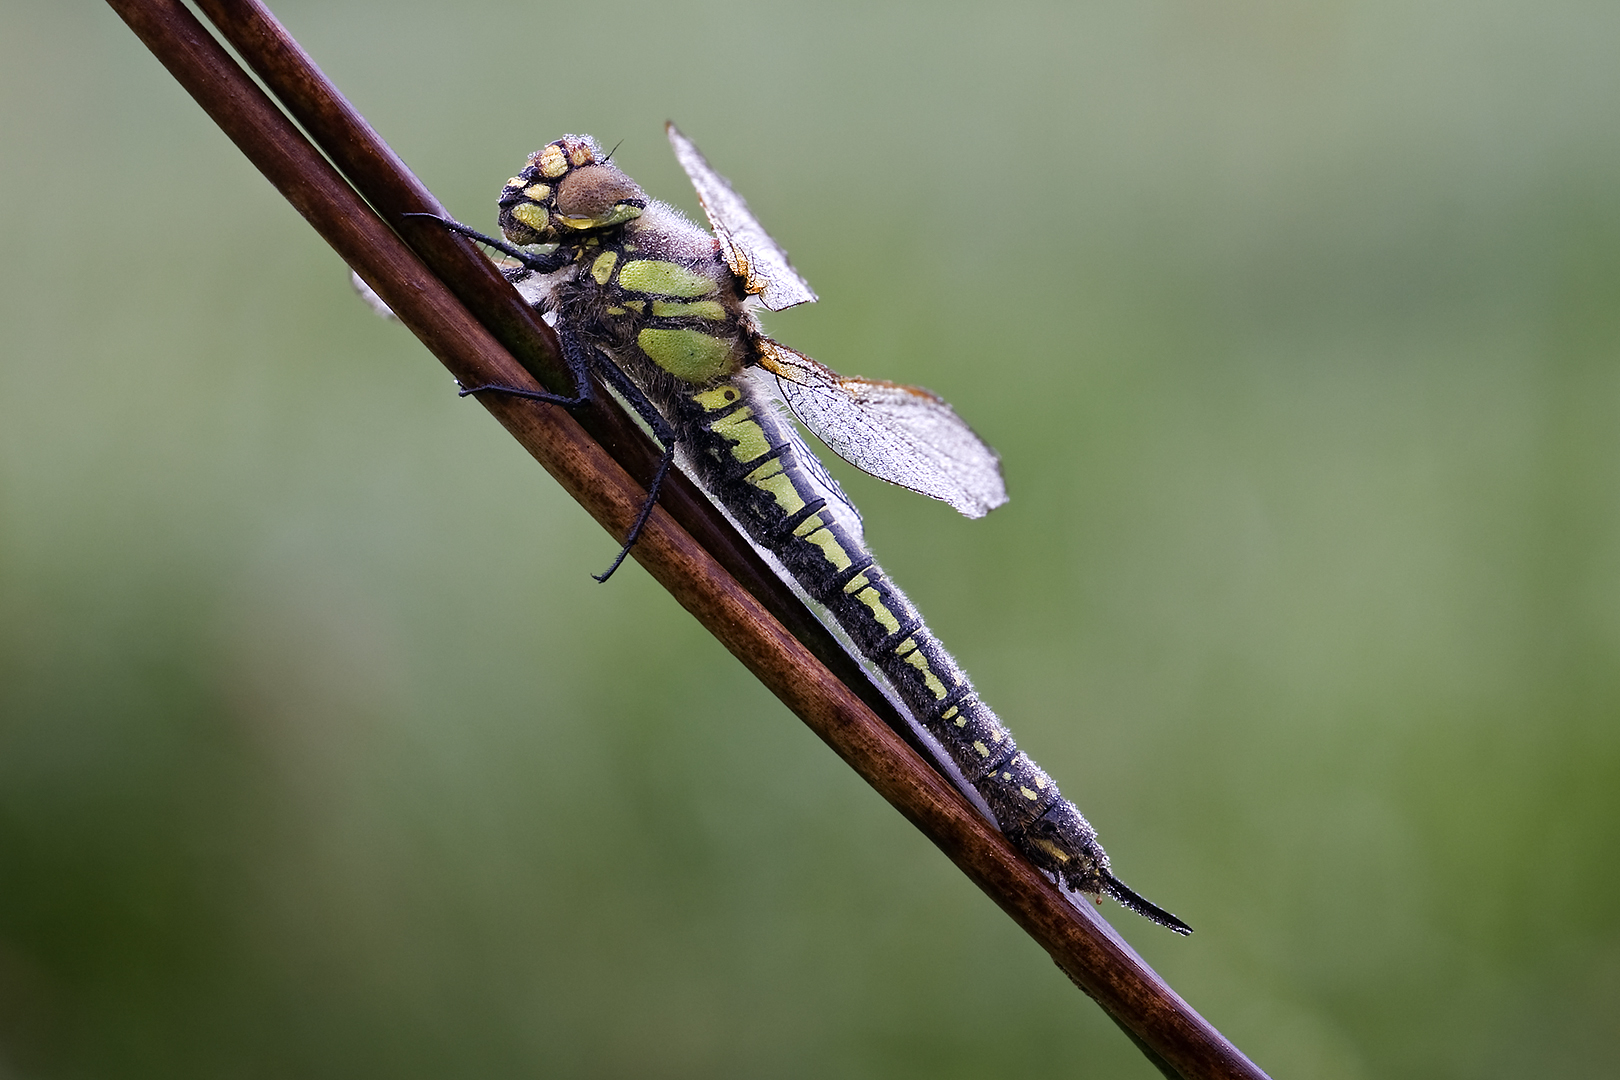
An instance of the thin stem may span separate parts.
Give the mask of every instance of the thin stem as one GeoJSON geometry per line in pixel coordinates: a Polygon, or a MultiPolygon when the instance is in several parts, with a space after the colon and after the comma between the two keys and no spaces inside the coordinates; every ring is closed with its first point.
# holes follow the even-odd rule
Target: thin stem
{"type": "MultiPolygon", "coordinates": [[[[790,631],[704,547],[660,505],[652,514],[634,556],[666,589],[850,765],[936,844],[1050,954],[1059,966],[1121,1026],[1165,1074],[1193,1079],[1265,1076],[1169,988],[1089,905],[1077,908],[1008,845],[1004,838],[790,631]]],[[[107,0],[234,142],[463,384],[531,385],[533,367],[554,391],[568,390],[554,347],[547,356],[543,329],[527,326],[531,341],[511,351],[387,225],[246,75],[178,0],[107,0]]],[[[565,409],[499,394],[482,404],[609,532],[622,537],[644,499],[644,488],[565,409]]],[[[306,93],[315,121],[288,105],[338,164],[361,184],[324,120],[347,115],[364,124],[263,8],[250,0],[198,0],[283,100],[306,93]],[[285,90],[271,74],[279,68],[295,73],[297,85],[285,90]]],[[[402,191],[421,187],[379,139],[361,154],[360,166],[378,171],[402,191]]],[[[420,252],[463,249],[464,242],[434,228],[436,240],[400,227],[420,252]]],[[[417,193],[411,206],[386,209],[395,222],[404,210],[442,214],[435,200],[417,193]]],[[[464,293],[481,274],[475,257],[451,278],[464,293]]],[[[368,187],[362,188],[381,210],[386,204],[368,187]]],[[[710,507],[700,517],[722,518],[710,507]]]]}

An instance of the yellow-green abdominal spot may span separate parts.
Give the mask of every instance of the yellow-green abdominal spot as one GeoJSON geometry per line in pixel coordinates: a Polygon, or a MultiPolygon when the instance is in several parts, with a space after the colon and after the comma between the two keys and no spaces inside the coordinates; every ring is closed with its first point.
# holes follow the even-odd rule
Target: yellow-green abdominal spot
{"type": "Polygon", "coordinates": [[[926,658],[920,650],[905,657],[905,662],[922,674],[925,687],[939,700],[944,699],[948,692],[943,683],[931,669],[926,658]]]}
{"type": "Polygon", "coordinates": [[[820,548],[825,559],[837,570],[841,571],[852,565],[852,559],[838,542],[830,530],[822,528],[804,538],[807,542],[820,548]]]}
{"type": "MultiPolygon", "coordinates": [[[[732,453],[735,461],[746,464],[753,461],[769,452],[770,446],[758,422],[754,420],[751,408],[745,407],[714,422],[710,428],[733,444],[732,453]]],[[[723,395],[728,391],[735,396],[735,391],[730,387],[714,392],[723,395]]],[[[778,463],[770,472],[774,474],[783,471],[778,463]]],[[[757,483],[756,475],[750,475],[749,480],[757,483]]],[[[699,395],[699,401],[703,400],[704,395],[699,395]]]]}
{"type": "MultiPolygon", "coordinates": [[[[770,494],[780,509],[786,514],[794,514],[805,505],[802,498],[777,459],[772,459],[746,476],[746,481],[757,488],[770,494]]],[[[739,443],[736,452],[739,460],[753,460],[753,457],[745,459],[741,457],[745,443],[739,443]]],[[[757,425],[751,424],[747,426],[757,429],[757,425]]]]}
{"type": "MultiPolygon", "coordinates": [[[[894,633],[900,629],[900,621],[882,601],[881,595],[876,589],[868,587],[857,594],[857,598],[869,608],[877,622],[889,633],[894,633]]],[[[915,649],[915,644],[908,639],[907,643],[915,649]]]]}
{"type": "Polygon", "coordinates": [[[735,365],[728,342],[698,330],[645,328],[638,332],[637,341],[642,351],[660,367],[681,380],[694,383],[706,383],[730,372],[735,365]]]}
{"type": "Polygon", "coordinates": [[[643,260],[628,261],[621,270],[618,279],[621,287],[630,291],[677,297],[699,297],[715,292],[718,286],[712,278],[695,273],[676,263],[659,260],[643,260]]]}

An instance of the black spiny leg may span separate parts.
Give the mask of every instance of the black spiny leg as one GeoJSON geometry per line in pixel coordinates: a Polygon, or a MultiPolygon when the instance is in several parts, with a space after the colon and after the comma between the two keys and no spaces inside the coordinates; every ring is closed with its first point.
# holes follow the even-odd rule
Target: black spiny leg
{"type": "Polygon", "coordinates": [[[591,397],[589,372],[595,370],[626,400],[649,427],[663,449],[663,455],[648,487],[647,496],[617,556],[603,573],[591,575],[599,582],[605,582],[620,566],[641,534],[656,502],[662,484],[673,462],[676,437],[674,430],[641,391],[620,369],[601,353],[584,345],[575,334],[565,328],[558,333],[564,359],[579,389],[575,395],[567,396],[499,384],[488,384],[458,390],[460,397],[485,392],[500,393],[567,406],[581,405],[591,397]]]}
{"type": "MultiPolygon", "coordinates": [[[[595,368],[647,423],[657,441],[663,445],[663,455],[647,489],[647,496],[625,539],[620,551],[606,571],[593,577],[599,582],[605,582],[623,562],[641,534],[656,503],[663,482],[674,460],[676,437],[674,430],[643,393],[617,366],[600,353],[594,353],[595,368]]],[[[565,353],[572,334],[563,334],[565,353]]]]}
{"type": "Polygon", "coordinates": [[[552,273],[567,265],[571,260],[570,255],[563,249],[544,254],[538,254],[516,247],[501,240],[482,233],[452,219],[433,214],[431,213],[403,213],[401,217],[426,219],[437,223],[447,230],[497,250],[519,261],[526,268],[537,273],[546,274],[552,273]]]}
{"type": "Polygon", "coordinates": [[[564,395],[542,390],[533,390],[497,383],[489,383],[471,387],[460,386],[457,395],[463,397],[484,392],[493,392],[570,407],[582,405],[591,399],[591,385],[589,379],[590,364],[583,349],[572,335],[560,335],[559,340],[562,346],[563,358],[576,387],[575,394],[564,395]]]}
{"type": "MultiPolygon", "coordinates": [[[[589,349],[567,328],[558,330],[563,357],[577,388],[573,396],[497,384],[459,388],[459,396],[493,392],[570,407],[585,403],[591,396],[589,372],[595,369],[631,405],[663,447],[663,455],[648,488],[647,496],[619,552],[607,570],[593,578],[601,583],[607,581],[628,555],[647,523],[674,458],[675,431],[642,392],[611,360],[593,348],[589,349]]],[[[545,255],[529,252],[482,233],[451,219],[425,213],[406,213],[403,217],[428,219],[457,234],[486,245],[518,260],[526,269],[543,274],[553,273],[567,265],[572,258],[563,248],[545,255]]]]}
{"type": "MultiPolygon", "coordinates": [[[[589,366],[582,349],[570,350],[564,342],[563,357],[575,385],[574,395],[564,395],[542,390],[532,390],[500,384],[487,384],[471,387],[461,387],[457,393],[462,397],[486,391],[498,392],[530,400],[537,400],[568,407],[581,405],[590,399],[589,366]]],[[[425,219],[436,223],[449,231],[493,248],[518,260],[527,270],[542,274],[552,273],[567,265],[570,256],[562,249],[543,255],[528,252],[466,226],[452,219],[426,213],[404,213],[401,217],[425,219]]]]}

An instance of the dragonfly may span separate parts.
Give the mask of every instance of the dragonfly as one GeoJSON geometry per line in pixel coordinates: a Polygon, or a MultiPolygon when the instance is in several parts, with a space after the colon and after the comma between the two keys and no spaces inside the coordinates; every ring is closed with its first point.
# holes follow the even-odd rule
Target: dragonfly
{"type": "Polygon", "coordinates": [[[678,465],[835,624],[861,658],[889,683],[914,725],[944,754],[940,765],[1028,860],[1072,893],[1112,897],[1124,907],[1181,934],[1192,932],[1180,919],[1137,894],[1115,876],[1093,826],[1025,752],[867,549],[859,512],[784,413],[781,404],[828,448],[862,471],[939,500],[975,519],[1008,501],[998,456],[942,398],[922,388],[842,375],[765,335],[757,314],[817,301],[817,296],[729,183],[672,123],[666,129],[676,157],[696,190],[710,230],[647,194],[588,135],[566,135],[532,153],[497,198],[500,239],[445,217],[435,221],[502,254],[506,277],[554,329],[576,388],[572,395],[493,384],[463,387],[461,394],[502,393],[570,406],[587,401],[596,375],[638,415],[664,450],[647,497],[618,555],[598,580],[606,580],[634,547],[670,467],[678,465]]]}

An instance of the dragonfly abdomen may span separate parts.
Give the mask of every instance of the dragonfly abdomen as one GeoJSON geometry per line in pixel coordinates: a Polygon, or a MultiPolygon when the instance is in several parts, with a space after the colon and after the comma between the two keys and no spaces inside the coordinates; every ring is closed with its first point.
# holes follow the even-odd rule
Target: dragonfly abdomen
{"type": "Polygon", "coordinates": [[[1021,750],[908,600],[879,567],[826,491],[799,461],[785,418],[746,381],[738,378],[670,401],[682,445],[701,480],[761,546],[771,551],[806,592],[831,613],[863,657],[884,675],[914,718],[936,739],[990,810],[1000,828],[1030,859],[1075,889],[1095,893],[1108,890],[1107,859],[1090,824],[1062,796],[1055,782],[1021,750]]]}

